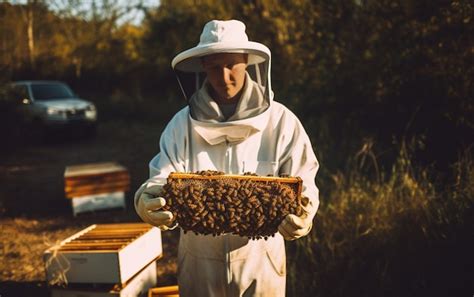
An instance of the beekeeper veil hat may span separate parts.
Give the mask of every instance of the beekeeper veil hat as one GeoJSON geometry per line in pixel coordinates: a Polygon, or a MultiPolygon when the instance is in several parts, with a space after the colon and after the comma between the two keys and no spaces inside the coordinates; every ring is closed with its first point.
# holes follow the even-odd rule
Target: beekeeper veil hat
{"type": "Polygon", "coordinates": [[[269,97],[271,93],[270,80],[270,64],[271,54],[269,49],[261,43],[250,41],[245,31],[245,24],[237,20],[229,20],[225,21],[217,20],[213,20],[206,23],[201,34],[199,43],[194,47],[180,53],[173,59],[171,64],[177,75],[181,87],[187,100],[200,86],[205,77],[204,70],[202,66],[201,58],[208,55],[223,53],[243,53],[248,55],[248,66],[247,71],[255,82],[262,86],[269,97]],[[195,82],[190,83],[191,79],[195,82]]]}

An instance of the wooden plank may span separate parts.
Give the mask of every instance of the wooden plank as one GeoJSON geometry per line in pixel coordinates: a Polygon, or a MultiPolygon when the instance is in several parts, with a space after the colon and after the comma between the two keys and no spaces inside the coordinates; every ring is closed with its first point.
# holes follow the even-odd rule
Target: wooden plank
{"type": "Polygon", "coordinates": [[[75,250],[79,252],[83,250],[105,250],[103,249],[111,250],[114,252],[116,252],[123,248],[126,244],[127,243],[123,244],[105,245],[68,245],[63,247],[58,251],[62,252],[67,250],[72,251],[70,250],[75,250]]]}
{"type": "Polygon", "coordinates": [[[126,181],[120,180],[118,181],[117,181],[105,183],[89,184],[79,185],[72,187],[66,186],[65,188],[65,192],[69,194],[69,193],[80,192],[90,191],[94,191],[98,189],[110,189],[113,193],[115,188],[116,189],[120,189],[124,188],[129,187],[130,184],[128,180],[126,181]]]}
{"type": "Polygon", "coordinates": [[[106,246],[123,245],[123,243],[126,243],[134,241],[127,240],[124,242],[115,242],[111,241],[101,242],[86,242],[74,240],[64,244],[61,248],[71,246],[102,246],[100,245],[106,246]]]}
{"type": "Polygon", "coordinates": [[[97,243],[104,242],[117,243],[130,242],[136,239],[138,237],[130,237],[126,238],[102,238],[96,239],[94,238],[78,239],[71,242],[78,243],[97,243]]]}
{"type": "Polygon", "coordinates": [[[101,183],[106,183],[122,181],[126,181],[130,182],[130,177],[128,173],[126,174],[97,176],[93,178],[81,178],[69,179],[65,179],[65,187],[72,187],[85,185],[101,183]]]}
{"type": "Polygon", "coordinates": [[[138,225],[129,225],[125,223],[124,222],[124,226],[122,227],[115,225],[106,227],[102,227],[100,224],[95,228],[84,234],[84,235],[96,233],[108,233],[106,232],[112,233],[116,231],[119,231],[123,233],[123,234],[127,233],[136,232],[145,232],[153,228],[153,226],[146,224],[138,225]]]}
{"type": "Polygon", "coordinates": [[[113,233],[117,231],[122,231],[123,232],[119,234],[123,236],[128,236],[132,235],[136,233],[137,234],[146,232],[148,229],[142,228],[144,229],[125,229],[121,230],[117,229],[108,229],[110,230],[105,229],[95,230],[82,235],[86,237],[91,236],[112,236],[116,233],[113,233]]]}
{"type": "Polygon", "coordinates": [[[118,179],[129,179],[130,177],[129,173],[127,172],[120,172],[122,173],[106,174],[102,175],[86,176],[79,176],[72,178],[65,178],[65,184],[76,184],[88,182],[92,183],[96,182],[105,181],[112,181],[118,179]]]}
{"type": "Polygon", "coordinates": [[[226,179],[249,180],[267,182],[290,183],[297,183],[301,182],[301,177],[286,177],[264,176],[242,175],[225,174],[219,175],[209,175],[209,176],[197,174],[187,173],[171,173],[167,178],[174,179],[194,179],[213,180],[226,179]]]}
{"type": "Polygon", "coordinates": [[[83,191],[75,191],[66,193],[66,198],[79,198],[84,196],[88,196],[95,195],[111,193],[120,192],[126,192],[130,189],[130,185],[122,185],[124,186],[113,188],[107,187],[103,187],[97,188],[93,190],[83,191]]]}
{"type": "Polygon", "coordinates": [[[299,177],[286,177],[264,176],[242,175],[227,174],[215,175],[204,175],[188,173],[171,173],[168,177],[168,179],[177,179],[184,180],[182,179],[199,180],[224,180],[228,179],[235,180],[251,180],[257,182],[273,182],[285,184],[290,184],[295,185],[295,183],[297,187],[295,190],[297,197],[301,196],[302,190],[302,179],[299,177]]]}
{"type": "Polygon", "coordinates": [[[95,230],[112,229],[124,229],[128,228],[133,229],[138,229],[147,228],[152,230],[153,226],[147,223],[142,222],[138,222],[136,223],[116,223],[100,224],[96,225],[96,226],[95,230]]]}
{"type": "Polygon", "coordinates": [[[148,297],[170,297],[174,296],[179,297],[179,287],[176,285],[172,286],[157,287],[149,289],[148,293],[148,297]]]}
{"type": "Polygon", "coordinates": [[[93,235],[85,235],[75,240],[108,240],[115,239],[117,240],[122,239],[133,238],[138,237],[139,234],[135,234],[125,235],[119,234],[115,235],[111,234],[97,234],[93,235]]]}

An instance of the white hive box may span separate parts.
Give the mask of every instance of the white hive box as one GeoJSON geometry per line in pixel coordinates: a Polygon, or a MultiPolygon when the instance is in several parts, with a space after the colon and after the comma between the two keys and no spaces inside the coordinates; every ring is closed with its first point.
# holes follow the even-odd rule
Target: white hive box
{"type": "Polygon", "coordinates": [[[126,168],[114,162],[107,162],[105,163],[94,163],[70,166],[66,167],[64,175],[65,194],[71,201],[74,217],[79,213],[112,208],[126,208],[125,197],[125,192],[129,190],[130,184],[130,177],[126,168]]]}
{"type": "Polygon", "coordinates": [[[51,288],[51,296],[54,297],[126,297],[147,296],[147,292],[154,286],[156,285],[157,277],[156,262],[152,262],[124,285],[120,284],[110,285],[103,285],[97,286],[83,285],[69,286],[65,288],[61,288],[55,287],[51,288]]]}
{"type": "Polygon", "coordinates": [[[152,262],[124,285],[120,284],[110,285],[102,285],[98,286],[82,285],[70,286],[66,288],[52,287],[51,290],[51,297],[122,297],[143,296],[147,296],[147,292],[156,284],[157,275],[156,274],[156,262],[152,262]]]}
{"type": "Polygon", "coordinates": [[[61,277],[65,278],[68,284],[124,284],[142,269],[162,256],[162,250],[161,231],[157,228],[145,223],[128,223],[124,224],[102,224],[92,225],[85,229],[66,239],[59,244],[46,250],[43,256],[48,283],[54,283],[61,277]]]}
{"type": "Polygon", "coordinates": [[[71,203],[73,211],[73,215],[77,217],[77,214],[82,213],[94,211],[107,209],[122,208],[126,208],[125,196],[124,192],[116,192],[112,193],[98,194],[84,196],[80,197],[76,197],[71,199],[71,203]]]}

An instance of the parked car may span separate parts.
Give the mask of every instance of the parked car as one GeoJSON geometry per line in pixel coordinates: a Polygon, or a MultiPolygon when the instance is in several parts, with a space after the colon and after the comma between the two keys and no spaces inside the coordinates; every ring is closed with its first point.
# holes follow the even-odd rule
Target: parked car
{"type": "Polygon", "coordinates": [[[57,81],[18,81],[12,83],[11,88],[12,99],[20,103],[19,112],[22,116],[24,122],[31,123],[35,125],[39,125],[43,128],[48,129],[79,127],[91,134],[95,134],[97,123],[97,110],[94,104],[78,97],[67,84],[57,81]]]}

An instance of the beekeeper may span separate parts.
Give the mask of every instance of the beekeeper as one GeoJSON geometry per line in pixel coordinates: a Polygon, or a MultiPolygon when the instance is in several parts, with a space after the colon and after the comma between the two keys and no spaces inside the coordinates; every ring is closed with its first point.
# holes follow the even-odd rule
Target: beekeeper
{"type": "Polygon", "coordinates": [[[198,45],[179,54],[172,60],[172,67],[175,71],[188,105],[175,115],[162,133],[160,141],[160,153],[150,161],[150,179],[142,185],[135,195],[135,206],[138,214],[143,220],[164,230],[172,229],[172,213],[160,210],[165,204],[165,199],[158,197],[165,179],[172,172],[194,172],[204,170],[216,170],[231,174],[242,174],[246,172],[254,172],[260,175],[275,175],[288,174],[303,178],[303,195],[307,202],[303,216],[288,215],[278,228],[279,232],[267,240],[251,240],[247,238],[229,234],[213,237],[181,231],[178,254],[178,282],[181,296],[285,296],[286,264],[284,240],[294,240],[309,233],[319,203],[318,192],[315,181],[318,164],[309,139],[302,125],[295,115],[283,105],[273,100],[270,76],[270,50],[262,44],[248,40],[243,22],[234,20],[224,21],[212,20],[204,26],[198,45]]]}

